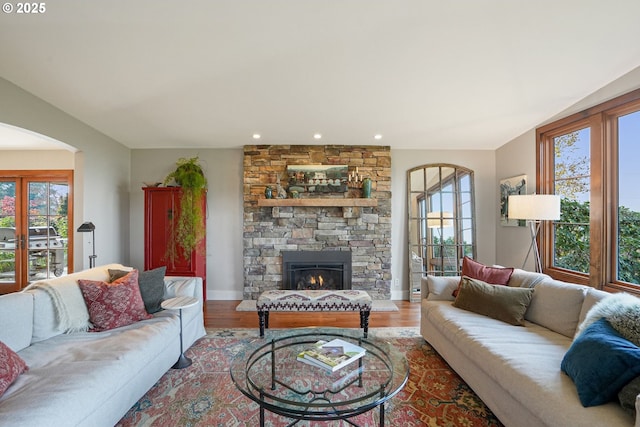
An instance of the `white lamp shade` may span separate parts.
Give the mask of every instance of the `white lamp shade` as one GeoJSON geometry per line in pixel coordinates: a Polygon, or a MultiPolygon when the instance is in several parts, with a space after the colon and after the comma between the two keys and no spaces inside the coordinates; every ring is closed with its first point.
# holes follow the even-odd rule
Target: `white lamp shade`
{"type": "Polygon", "coordinates": [[[438,228],[442,227],[444,228],[453,226],[453,214],[449,212],[427,212],[427,228],[438,228]]]}
{"type": "Polygon", "coordinates": [[[560,219],[560,196],[556,195],[510,195],[508,199],[508,219],[535,220],[556,220],[560,219]]]}

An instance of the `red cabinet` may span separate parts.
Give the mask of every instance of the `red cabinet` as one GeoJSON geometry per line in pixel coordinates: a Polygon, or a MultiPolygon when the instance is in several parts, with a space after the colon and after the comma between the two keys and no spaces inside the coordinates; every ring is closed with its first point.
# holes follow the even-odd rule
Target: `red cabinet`
{"type": "MultiPolygon", "coordinates": [[[[167,267],[166,276],[186,276],[201,277],[203,281],[203,296],[206,301],[206,239],[187,257],[179,247],[175,252],[175,257],[168,256],[171,241],[172,231],[179,215],[181,188],[177,187],[143,187],[145,198],[145,270],[151,269],[163,266],[167,267]]],[[[206,212],[206,193],[201,200],[203,212],[206,212]]],[[[204,215],[203,221],[207,221],[204,215]]]]}

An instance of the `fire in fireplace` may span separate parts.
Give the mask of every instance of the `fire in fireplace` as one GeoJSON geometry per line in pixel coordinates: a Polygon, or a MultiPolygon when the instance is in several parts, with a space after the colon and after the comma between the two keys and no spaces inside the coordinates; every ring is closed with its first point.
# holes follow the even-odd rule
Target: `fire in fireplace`
{"type": "Polygon", "coordinates": [[[336,290],[351,289],[351,252],[345,251],[283,251],[283,289],[292,290],[336,290]]]}

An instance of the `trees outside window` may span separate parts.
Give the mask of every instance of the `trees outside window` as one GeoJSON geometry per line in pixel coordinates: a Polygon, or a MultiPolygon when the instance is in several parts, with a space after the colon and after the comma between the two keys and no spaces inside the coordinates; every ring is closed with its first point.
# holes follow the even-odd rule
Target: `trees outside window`
{"type": "Polygon", "coordinates": [[[608,290],[623,290],[640,293],[640,171],[637,164],[640,154],[640,89],[628,94],[540,128],[537,132],[538,193],[561,195],[561,219],[545,225],[540,240],[545,272],[558,279],[569,280],[608,290]]]}

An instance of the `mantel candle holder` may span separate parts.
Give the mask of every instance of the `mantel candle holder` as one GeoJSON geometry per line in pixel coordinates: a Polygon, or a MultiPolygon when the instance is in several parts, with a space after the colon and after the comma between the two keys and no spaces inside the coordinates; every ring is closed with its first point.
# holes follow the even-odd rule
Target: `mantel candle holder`
{"type": "Polygon", "coordinates": [[[365,177],[359,173],[358,167],[356,167],[354,171],[348,174],[347,184],[349,188],[362,190],[362,194],[363,198],[371,198],[371,191],[372,181],[369,177],[365,177]]]}

